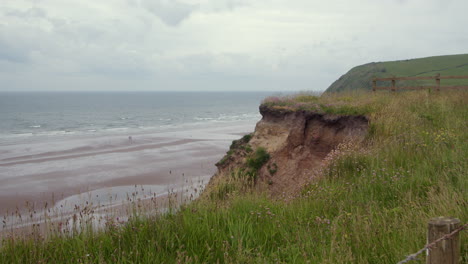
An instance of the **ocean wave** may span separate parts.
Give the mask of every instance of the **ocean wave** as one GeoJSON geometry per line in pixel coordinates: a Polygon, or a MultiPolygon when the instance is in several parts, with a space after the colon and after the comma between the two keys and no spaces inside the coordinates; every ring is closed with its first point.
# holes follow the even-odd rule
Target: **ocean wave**
{"type": "Polygon", "coordinates": [[[113,132],[111,131],[126,131],[130,129],[129,127],[116,127],[114,128],[106,128],[102,130],[113,132]]]}
{"type": "Polygon", "coordinates": [[[16,138],[29,137],[34,135],[34,133],[28,132],[26,133],[13,133],[9,134],[3,133],[5,134],[0,134],[0,138],[16,138]]]}
{"type": "Polygon", "coordinates": [[[21,140],[21,138],[33,137],[42,138],[40,137],[50,138],[59,137],[95,135],[96,136],[109,134],[110,135],[117,135],[121,134],[126,136],[141,133],[147,133],[152,131],[157,132],[184,130],[194,128],[199,128],[207,125],[224,123],[228,124],[232,122],[255,121],[259,120],[260,114],[245,113],[243,114],[221,114],[215,117],[205,116],[207,117],[199,116],[193,117],[192,120],[177,120],[165,118],[156,119],[155,124],[146,124],[126,126],[124,125],[117,127],[109,127],[105,125],[100,126],[96,125],[92,126],[88,125],[80,127],[79,126],[72,128],[70,127],[51,130],[47,130],[43,128],[36,130],[15,131],[10,134],[6,131],[0,134],[1,137],[0,142],[13,141],[21,140]]]}
{"type": "Polygon", "coordinates": [[[206,121],[215,120],[215,118],[207,117],[195,117],[194,120],[201,121],[206,121]]]}
{"type": "Polygon", "coordinates": [[[194,117],[194,120],[199,121],[245,121],[258,119],[261,115],[257,113],[245,113],[243,114],[220,114],[219,116],[215,117],[194,117]]]}

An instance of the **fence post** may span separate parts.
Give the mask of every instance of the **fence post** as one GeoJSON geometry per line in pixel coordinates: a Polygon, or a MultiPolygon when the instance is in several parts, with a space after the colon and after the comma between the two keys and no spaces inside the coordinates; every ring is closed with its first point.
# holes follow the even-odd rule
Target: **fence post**
{"type": "Polygon", "coordinates": [[[440,91],[440,73],[435,76],[436,81],[437,91],[440,91]]]}
{"type": "MultiPolygon", "coordinates": [[[[453,237],[449,239],[445,239],[437,243],[434,248],[428,250],[427,253],[426,264],[458,264],[460,257],[460,247],[459,232],[453,236],[453,237]]],[[[430,220],[428,224],[428,230],[427,239],[428,244],[442,237],[443,236],[452,232],[460,226],[460,220],[455,218],[439,217],[430,220]]]]}
{"type": "Polygon", "coordinates": [[[375,93],[376,89],[377,83],[376,79],[373,79],[373,90],[375,93]]]}
{"type": "Polygon", "coordinates": [[[394,79],[392,79],[392,87],[391,91],[395,92],[394,91],[396,90],[395,85],[396,87],[396,80],[394,79]]]}

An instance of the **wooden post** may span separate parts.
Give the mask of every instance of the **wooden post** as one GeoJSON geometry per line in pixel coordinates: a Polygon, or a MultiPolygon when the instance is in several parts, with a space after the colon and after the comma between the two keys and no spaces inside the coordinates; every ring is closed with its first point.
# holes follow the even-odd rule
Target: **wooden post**
{"type": "Polygon", "coordinates": [[[394,79],[392,79],[392,89],[390,89],[394,92],[396,89],[395,88],[396,84],[396,80],[394,79]]]}
{"type": "Polygon", "coordinates": [[[373,79],[373,90],[375,93],[376,89],[377,83],[376,79],[373,79]]]}
{"type": "MultiPolygon", "coordinates": [[[[451,238],[441,241],[436,244],[434,248],[428,250],[427,253],[426,264],[458,264],[460,257],[460,247],[459,232],[451,238]]],[[[443,236],[452,232],[460,226],[460,220],[455,218],[439,217],[430,220],[428,224],[428,235],[427,233],[428,244],[442,237],[443,236]]]]}
{"type": "Polygon", "coordinates": [[[437,91],[440,91],[440,73],[435,76],[436,81],[437,91]]]}

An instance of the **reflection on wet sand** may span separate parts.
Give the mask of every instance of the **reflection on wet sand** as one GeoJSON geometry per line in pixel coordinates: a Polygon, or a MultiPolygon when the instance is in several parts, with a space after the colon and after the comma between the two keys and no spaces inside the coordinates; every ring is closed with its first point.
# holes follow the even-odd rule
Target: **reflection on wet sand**
{"type": "Polygon", "coordinates": [[[129,215],[129,209],[133,214],[134,206],[146,206],[147,212],[168,208],[170,202],[175,199],[180,203],[194,198],[216,171],[214,164],[223,156],[232,141],[254,130],[252,121],[205,127],[195,127],[173,130],[142,131],[131,135],[131,141],[127,134],[90,135],[34,138],[25,140],[0,140],[0,214],[4,215],[3,222],[4,230],[35,228],[45,228],[44,222],[54,223],[54,230],[67,230],[76,223],[85,221],[96,227],[109,223],[109,219],[126,219],[129,215]]]}

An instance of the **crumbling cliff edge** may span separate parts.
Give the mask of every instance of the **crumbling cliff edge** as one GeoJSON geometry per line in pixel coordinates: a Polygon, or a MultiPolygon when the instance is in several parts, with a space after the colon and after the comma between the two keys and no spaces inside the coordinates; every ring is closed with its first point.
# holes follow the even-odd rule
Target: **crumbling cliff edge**
{"type": "Polygon", "coordinates": [[[369,122],[368,118],[362,115],[334,115],[302,110],[293,110],[282,108],[276,108],[263,104],[259,107],[262,118],[257,124],[254,133],[234,142],[225,157],[217,163],[218,173],[213,178],[227,176],[233,169],[245,167],[251,153],[262,147],[268,154],[268,161],[261,166],[256,173],[256,181],[265,185],[272,195],[297,192],[316,175],[316,171],[320,168],[323,161],[327,155],[341,143],[348,142],[359,142],[363,141],[368,132],[369,122]]]}

